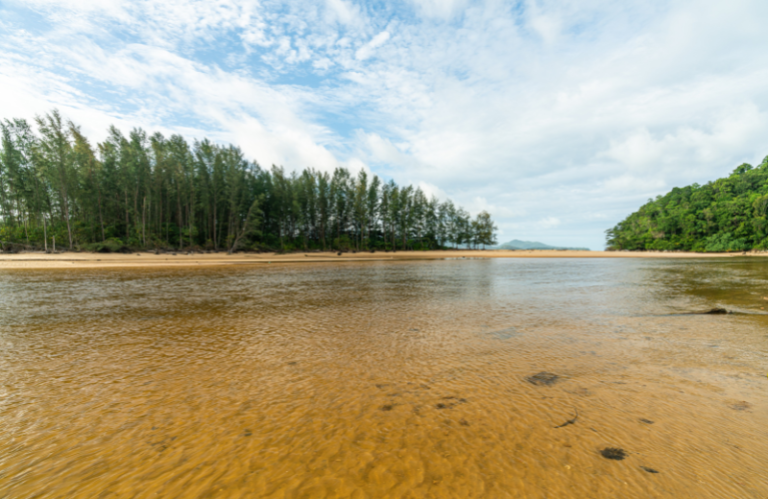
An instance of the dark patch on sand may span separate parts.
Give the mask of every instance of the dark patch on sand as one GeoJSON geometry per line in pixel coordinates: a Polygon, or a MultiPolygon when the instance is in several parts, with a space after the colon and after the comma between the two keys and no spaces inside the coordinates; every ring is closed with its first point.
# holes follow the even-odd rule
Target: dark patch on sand
{"type": "Polygon", "coordinates": [[[525,378],[529,383],[536,385],[544,385],[549,386],[554,384],[559,381],[560,377],[555,374],[547,372],[541,372],[525,378]]]}

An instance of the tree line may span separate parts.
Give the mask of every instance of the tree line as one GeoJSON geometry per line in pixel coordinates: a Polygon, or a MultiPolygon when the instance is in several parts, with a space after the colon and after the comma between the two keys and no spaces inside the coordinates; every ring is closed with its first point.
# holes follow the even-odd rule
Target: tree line
{"type": "Polygon", "coordinates": [[[386,182],[361,170],[356,176],[341,166],[330,173],[308,168],[300,172],[287,172],[279,165],[264,170],[256,161],[247,161],[239,147],[218,145],[206,139],[189,144],[181,135],[149,134],[141,129],[134,129],[127,135],[111,126],[106,141],[93,145],[77,126],[55,110],[30,122],[20,118],[0,122],[2,141],[0,153],[0,241],[20,247],[45,248],[55,240],[58,248],[104,251],[121,249],[268,250],[416,250],[452,247],[477,247],[495,244],[495,226],[487,211],[472,219],[466,211],[449,200],[443,203],[412,186],[399,186],[392,180],[386,182]]]}
{"type": "Polygon", "coordinates": [[[737,167],[729,176],[703,185],[694,184],[683,188],[675,188],[665,195],[650,200],[637,211],[606,232],[608,250],[678,250],[702,252],[718,252],[756,250],[768,250],[768,156],[761,164],[756,167],[745,163],[737,167]]]}

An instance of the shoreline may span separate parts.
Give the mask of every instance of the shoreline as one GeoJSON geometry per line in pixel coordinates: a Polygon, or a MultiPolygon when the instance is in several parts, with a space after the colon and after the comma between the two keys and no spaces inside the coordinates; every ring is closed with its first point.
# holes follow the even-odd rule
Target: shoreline
{"type": "Polygon", "coordinates": [[[245,265],[276,264],[403,261],[425,260],[493,258],[672,258],[728,258],[744,256],[768,256],[768,253],[686,253],[554,250],[439,250],[435,251],[413,251],[344,253],[340,256],[335,252],[277,254],[273,253],[238,253],[230,255],[223,253],[185,254],[140,252],[127,254],[117,253],[102,254],[98,253],[72,252],[49,254],[42,252],[25,252],[14,254],[0,254],[0,270],[11,269],[51,269],[146,268],[245,265]]]}

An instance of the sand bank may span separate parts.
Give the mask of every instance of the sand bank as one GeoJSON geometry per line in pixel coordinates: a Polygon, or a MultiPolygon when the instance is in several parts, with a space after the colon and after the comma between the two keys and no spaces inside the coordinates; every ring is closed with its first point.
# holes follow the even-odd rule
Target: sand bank
{"type": "MultiPolygon", "coordinates": [[[[464,258],[724,258],[742,256],[741,253],[720,253],[716,254],[641,252],[571,251],[541,250],[512,251],[508,250],[448,250],[446,251],[423,251],[371,252],[344,253],[340,256],[333,252],[277,254],[271,253],[250,254],[242,253],[231,255],[224,253],[189,254],[183,253],[165,253],[157,254],[146,252],[127,254],[106,254],[70,252],[55,254],[47,254],[40,252],[28,252],[16,254],[0,254],[0,269],[25,269],[143,267],[213,266],[226,265],[250,265],[286,263],[312,263],[417,260],[428,260],[464,258]]],[[[768,256],[764,254],[747,253],[751,256],[768,256]]]]}

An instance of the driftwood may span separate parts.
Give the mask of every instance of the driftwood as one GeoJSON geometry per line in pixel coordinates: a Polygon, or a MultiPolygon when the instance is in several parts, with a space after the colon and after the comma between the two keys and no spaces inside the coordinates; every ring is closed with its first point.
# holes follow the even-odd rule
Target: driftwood
{"type": "Polygon", "coordinates": [[[573,424],[575,424],[578,418],[578,412],[574,407],[575,415],[573,418],[568,420],[562,424],[554,427],[555,429],[560,428],[573,424]]]}

